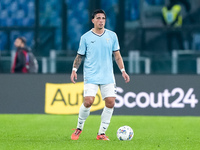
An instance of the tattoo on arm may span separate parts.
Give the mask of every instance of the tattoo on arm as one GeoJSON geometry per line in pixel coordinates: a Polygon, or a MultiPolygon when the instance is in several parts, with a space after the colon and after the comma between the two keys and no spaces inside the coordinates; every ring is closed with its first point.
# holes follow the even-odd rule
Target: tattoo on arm
{"type": "Polygon", "coordinates": [[[73,66],[73,67],[78,69],[82,61],[82,56],[78,54],[77,55],[74,61],[73,66]]]}

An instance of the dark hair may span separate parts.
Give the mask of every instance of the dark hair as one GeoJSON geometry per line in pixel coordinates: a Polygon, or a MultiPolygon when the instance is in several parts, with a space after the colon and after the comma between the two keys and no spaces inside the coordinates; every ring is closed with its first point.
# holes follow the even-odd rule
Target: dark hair
{"type": "Polygon", "coordinates": [[[100,9],[96,9],[92,14],[92,19],[94,19],[95,15],[99,13],[103,13],[105,16],[106,18],[106,14],[104,10],[100,9]]]}
{"type": "Polygon", "coordinates": [[[22,42],[22,44],[23,42],[25,46],[26,44],[26,38],[24,37],[18,37],[18,40],[19,38],[22,42]]]}

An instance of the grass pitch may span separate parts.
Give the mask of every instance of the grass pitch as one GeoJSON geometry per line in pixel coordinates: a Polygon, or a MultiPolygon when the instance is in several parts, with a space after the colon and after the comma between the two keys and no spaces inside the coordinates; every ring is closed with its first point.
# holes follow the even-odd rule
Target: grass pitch
{"type": "Polygon", "coordinates": [[[84,129],[78,141],[73,141],[69,138],[73,132],[71,129],[76,127],[77,121],[77,115],[38,115],[10,115],[0,114],[0,150],[200,150],[200,117],[164,117],[130,116],[113,116],[109,127],[106,133],[109,137],[111,141],[97,141],[96,138],[100,123],[100,116],[90,115],[86,121],[84,129]],[[131,141],[119,141],[116,136],[117,129],[124,125],[128,125],[132,127],[135,135],[131,141]]]}

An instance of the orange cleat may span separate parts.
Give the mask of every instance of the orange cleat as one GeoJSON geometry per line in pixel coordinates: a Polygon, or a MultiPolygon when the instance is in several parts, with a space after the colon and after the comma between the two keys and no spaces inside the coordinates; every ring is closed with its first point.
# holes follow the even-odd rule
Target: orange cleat
{"type": "Polygon", "coordinates": [[[71,139],[74,140],[78,140],[79,137],[82,131],[83,130],[76,128],[78,129],[71,129],[76,131],[71,135],[71,139]]]}
{"type": "Polygon", "coordinates": [[[109,140],[108,136],[104,135],[106,134],[100,134],[102,135],[97,135],[96,139],[99,140],[109,140]]]}

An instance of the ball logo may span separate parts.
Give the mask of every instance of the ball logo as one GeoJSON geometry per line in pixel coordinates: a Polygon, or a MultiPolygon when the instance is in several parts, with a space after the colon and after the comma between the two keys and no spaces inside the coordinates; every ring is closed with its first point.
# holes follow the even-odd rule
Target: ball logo
{"type": "Polygon", "coordinates": [[[120,128],[119,133],[124,134],[126,134],[126,130],[121,129],[120,128]]]}
{"type": "MultiPolygon", "coordinates": [[[[79,113],[79,109],[83,102],[83,88],[84,86],[83,82],[78,82],[80,83],[72,84],[74,83],[64,84],[58,84],[46,83],[45,98],[45,113],[54,114],[77,114],[79,113]]],[[[95,98],[95,102],[93,104],[91,108],[91,111],[95,111],[104,108],[105,104],[101,96],[100,91],[99,89],[95,98]]]]}

